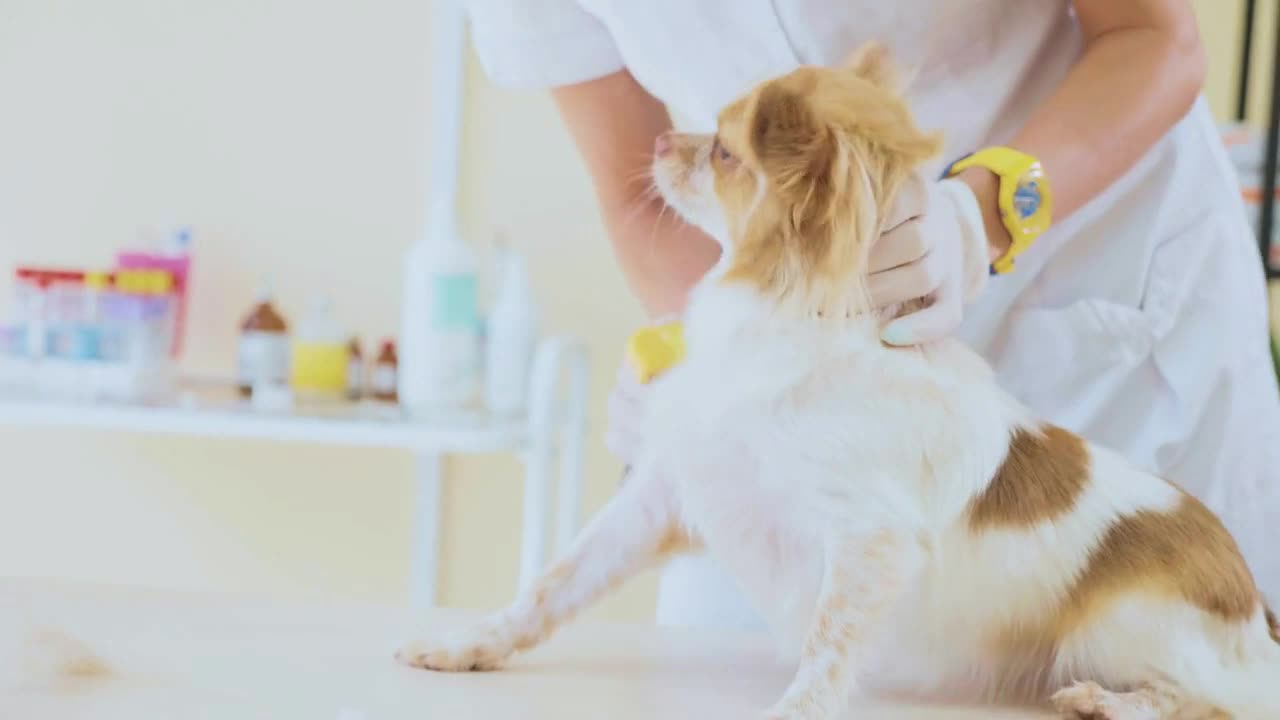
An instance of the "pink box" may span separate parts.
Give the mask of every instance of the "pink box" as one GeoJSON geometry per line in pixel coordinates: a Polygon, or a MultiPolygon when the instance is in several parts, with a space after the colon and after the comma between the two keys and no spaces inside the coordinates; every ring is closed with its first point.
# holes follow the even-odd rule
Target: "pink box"
{"type": "Polygon", "coordinates": [[[170,356],[176,358],[181,354],[185,332],[191,258],[189,252],[191,230],[181,229],[174,234],[174,254],[163,254],[155,252],[131,251],[122,251],[116,255],[116,266],[121,269],[165,270],[174,277],[176,301],[174,333],[170,356]]]}

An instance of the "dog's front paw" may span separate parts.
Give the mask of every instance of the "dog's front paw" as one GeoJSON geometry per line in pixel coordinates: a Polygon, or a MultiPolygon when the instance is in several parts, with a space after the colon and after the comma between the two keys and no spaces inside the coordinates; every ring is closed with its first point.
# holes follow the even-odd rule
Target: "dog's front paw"
{"type": "Polygon", "coordinates": [[[1050,699],[1055,709],[1067,720],[1156,720],[1161,716],[1153,706],[1137,693],[1116,694],[1108,691],[1095,682],[1079,682],[1055,693],[1050,699]]]}
{"type": "Polygon", "coordinates": [[[1098,684],[1091,682],[1081,682],[1062,689],[1052,695],[1051,702],[1056,710],[1066,718],[1088,717],[1098,712],[1099,708],[1105,697],[1105,692],[1098,684]]]}
{"type": "Polygon", "coordinates": [[[411,642],[401,648],[396,654],[396,659],[405,665],[437,671],[452,672],[489,671],[498,670],[515,649],[499,628],[486,626],[466,631],[443,634],[430,639],[411,642]]]}

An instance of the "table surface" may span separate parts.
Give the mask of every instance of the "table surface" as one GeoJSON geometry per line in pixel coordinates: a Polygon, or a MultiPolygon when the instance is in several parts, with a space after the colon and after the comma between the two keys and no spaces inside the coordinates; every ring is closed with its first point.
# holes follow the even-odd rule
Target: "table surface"
{"type": "MultiPolygon", "coordinates": [[[[0,717],[41,719],[258,718],[313,720],[463,720],[471,718],[666,720],[756,717],[785,687],[790,672],[773,661],[767,638],[583,621],[566,629],[546,646],[514,660],[506,671],[452,676],[400,667],[390,657],[413,628],[464,621],[468,614],[440,610],[415,623],[404,610],[373,607],[297,605],[233,597],[136,590],[35,581],[6,580],[0,588],[0,717]],[[53,627],[93,648],[112,669],[105,677],[69,680],[32,672],[32,656],[22,652],[20,639],[40,627],[53,627]]],[[[1011,720],[1049,717],[1025,711],[864,703],[850,710],[848,718],[920,720],[1011,720]]]]}

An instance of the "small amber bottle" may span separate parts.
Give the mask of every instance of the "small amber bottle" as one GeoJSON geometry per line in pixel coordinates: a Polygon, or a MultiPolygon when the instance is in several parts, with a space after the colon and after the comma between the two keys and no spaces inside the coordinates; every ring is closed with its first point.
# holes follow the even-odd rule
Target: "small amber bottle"
{"type": "Polygon", "coordinates": [[[377,401],[396,402],[398,398],[397,390],[398,382],[398,361],[395,343],[391,340],[387,340],[382,343],[380,351],[374,362],[371,378],[371,394],[377,401]]]}
{"type": "Polygon", "coordinates": [[[270,383],[287,384],[290,364],[290,354],[288,336],[288,324],[284,318],[274,307],[269,293],[264,292],[242,323],[239,343],[237,385],[240,395],[248,398],[257,383],[270,383]]]}

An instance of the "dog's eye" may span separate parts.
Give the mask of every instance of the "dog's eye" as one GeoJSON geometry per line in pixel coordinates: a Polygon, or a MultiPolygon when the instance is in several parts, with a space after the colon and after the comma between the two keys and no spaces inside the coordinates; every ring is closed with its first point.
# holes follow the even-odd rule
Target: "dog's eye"
{"type": "Polygon", "coordinates": [[[712,150],[712,156],[722,162],[727,162],[734,159],[732,153],[723,145],[718,137],[717,137],[714,142],[712,150]]]}

